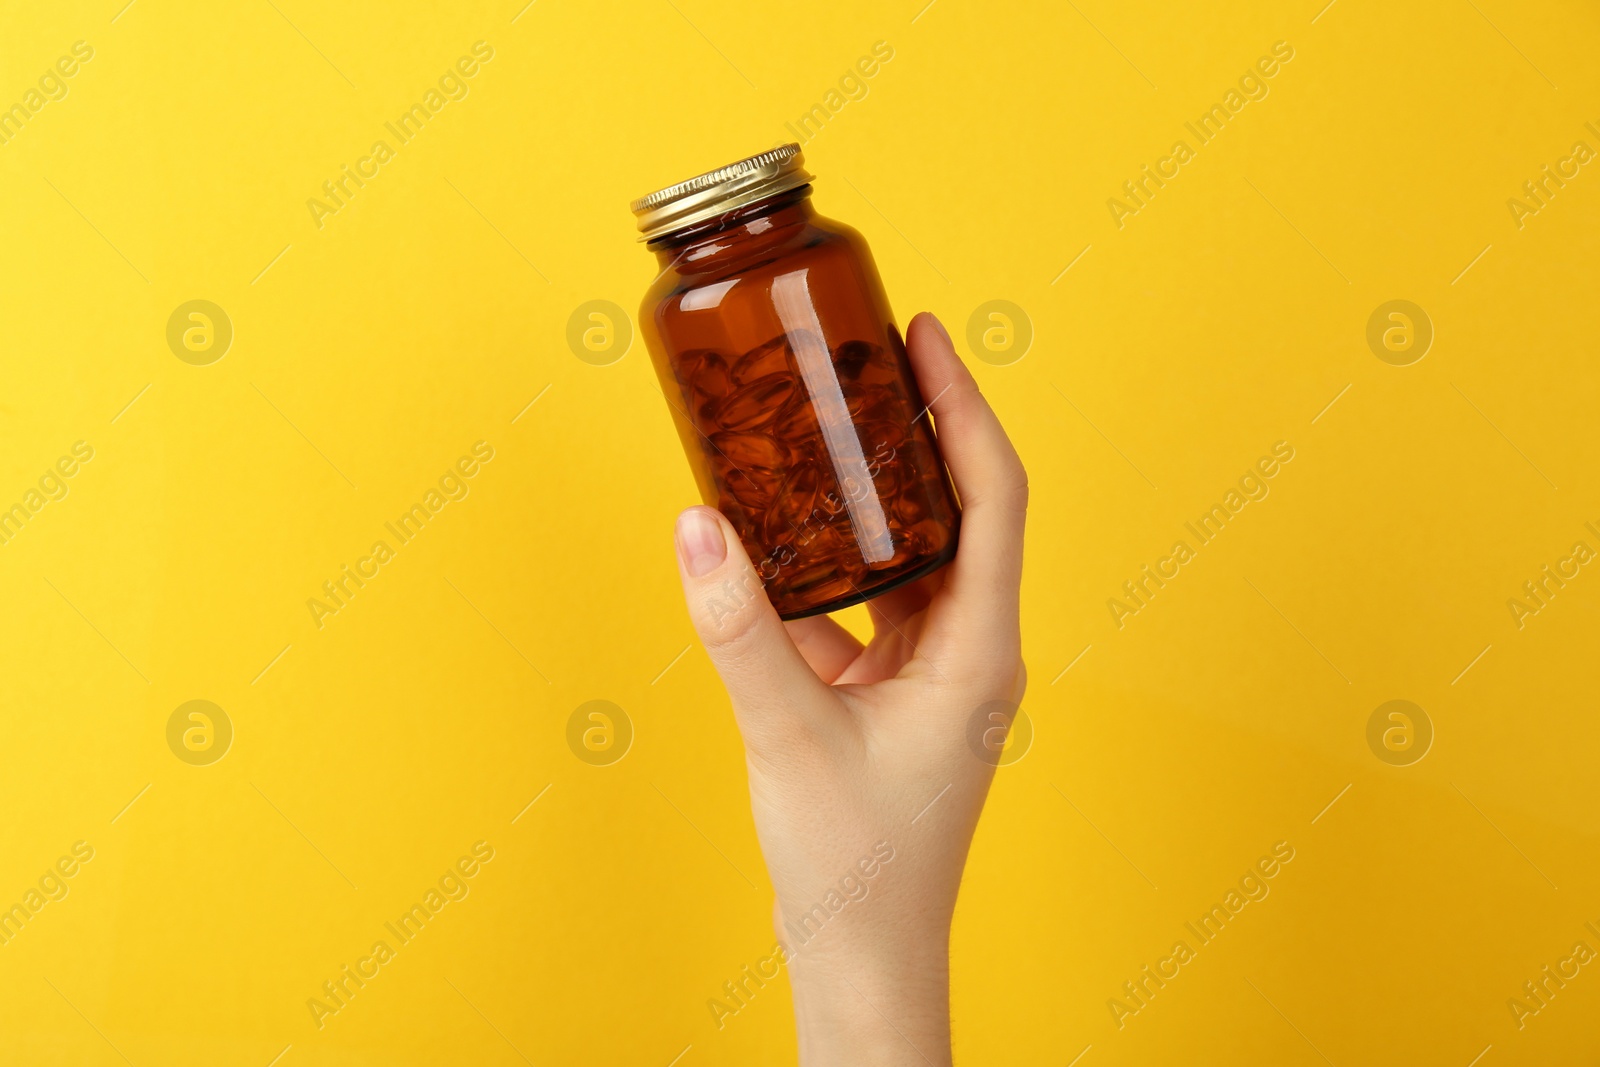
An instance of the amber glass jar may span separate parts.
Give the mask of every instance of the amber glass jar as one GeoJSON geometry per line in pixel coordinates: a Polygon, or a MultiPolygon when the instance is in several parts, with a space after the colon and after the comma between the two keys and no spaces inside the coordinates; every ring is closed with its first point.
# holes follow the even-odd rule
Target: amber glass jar
{"type": "Polygon", "coordinates": [[[954,557],[960,514],[926,411],[869,250],[857,231],[814,213],[799,147],[791,143],[634,201],[639,227],[662,270],[641,304],[641,328],[705,502],[720,509],[736,529],[778,613],[787,620],[837,610],[931,573],[954,557]]]}

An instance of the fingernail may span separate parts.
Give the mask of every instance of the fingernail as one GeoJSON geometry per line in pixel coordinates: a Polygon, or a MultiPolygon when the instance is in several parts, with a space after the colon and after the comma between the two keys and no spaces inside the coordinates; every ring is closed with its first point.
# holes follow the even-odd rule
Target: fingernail
{"type": "Polygon", "coordinates": [[[953,343],[945,327],[936,315],[929,313],[929,318],[938,332],[945,342],[953,347],[953,343]]]}
{"type": "Polygon", "coordinates": [[[684,511],[677,520],[676,529],[677,550],[684,567],[691,577],[701,578],[722,564],[726,557],[727,549],[721,525],[708,507],[695,507],[684,511]]]}

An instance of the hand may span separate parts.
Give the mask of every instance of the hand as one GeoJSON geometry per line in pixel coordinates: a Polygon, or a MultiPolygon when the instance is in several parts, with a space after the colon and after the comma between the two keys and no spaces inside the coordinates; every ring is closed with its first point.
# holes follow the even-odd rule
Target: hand
{"type": "Polygon", "coordinates": [[[949,1064],[948,941],[962,870],[994,769],[968,742],[971,725],[994,700],[1019,704],[1027,681],[1020,654],[1019,595],[1027,489],[1025,469],[939,321],[923,313],[907,329],[909,360],[937,423],[940,445],[964,508],[957,559],[937,573],[867,602],[876,632],[866,647],[826,616],[781,623],[731,525],[712,507],[690,508],[679,517],[675,542],[691,618],[728,691],[745,746],[755,825],[776,896],[775,926],[793,991],[802,1064],[949,1064]],[[729,589],[740,591],[730,612],[729,589]]]}

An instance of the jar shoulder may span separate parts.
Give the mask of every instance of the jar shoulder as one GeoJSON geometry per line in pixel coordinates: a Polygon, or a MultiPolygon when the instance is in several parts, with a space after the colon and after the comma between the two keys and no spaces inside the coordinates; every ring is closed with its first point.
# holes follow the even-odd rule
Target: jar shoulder
{"type": "Polygon", "coordinates": [[[852,268],[871,267],[872,260],[865,240],[859,232],[847,224],[815,214],[803,224],[793,227],[779,239],[752,248],[748,253],[727,258],[699,270],[692,265],[670,266],[657,277],[647,290],[641,302],[641,317],[649,317],[677,304],[690,294],[717,288],[725,288],[742,279],[776,275],[808,261],[819,266],[832,262],[847,261],[852,268]]]}

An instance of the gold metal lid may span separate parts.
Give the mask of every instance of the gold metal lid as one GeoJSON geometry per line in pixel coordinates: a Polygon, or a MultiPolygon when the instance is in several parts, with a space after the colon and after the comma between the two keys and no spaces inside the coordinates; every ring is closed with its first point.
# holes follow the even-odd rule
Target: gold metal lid
{"type": "Polygon", "coordinates": [[[632,202],[631,209],[637,217],[637,227],[642,233],[641,241],[650,241],[776,194],[810,183],[814,178],[804,169],[801,145],[790,143],[730,164],[660,190],[632,202]]]}

